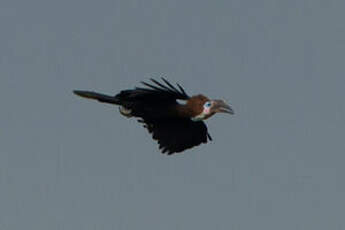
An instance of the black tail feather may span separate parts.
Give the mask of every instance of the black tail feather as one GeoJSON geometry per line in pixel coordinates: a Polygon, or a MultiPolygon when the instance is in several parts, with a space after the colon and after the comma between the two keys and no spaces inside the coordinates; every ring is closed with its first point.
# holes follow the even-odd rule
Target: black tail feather
{"type": "Polygon", "coordinates": [[[98,93],[90,91],[88,91],[74,90],[73,93],[81,97],[90,99],[94,99],[104,103],[107,103],[119,105],[120,103],[120,101],[116,97],[98,93]]]}

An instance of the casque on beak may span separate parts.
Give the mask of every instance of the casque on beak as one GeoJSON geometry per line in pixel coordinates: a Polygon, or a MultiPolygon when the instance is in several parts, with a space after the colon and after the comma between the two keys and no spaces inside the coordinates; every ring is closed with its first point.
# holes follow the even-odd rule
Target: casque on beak
{"type": "Polygon", "coordinates": [[[213,104],[212,106],[212,110],[216,113],[227,113],[233,115],[234,113],[234,112],[233,108],[229,105],[223,100],[212,100],[213,104]]]}

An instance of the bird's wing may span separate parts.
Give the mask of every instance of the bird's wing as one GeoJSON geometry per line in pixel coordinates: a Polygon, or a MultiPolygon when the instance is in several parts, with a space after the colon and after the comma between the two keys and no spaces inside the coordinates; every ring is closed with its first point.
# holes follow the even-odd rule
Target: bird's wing
{"type": "Polygon", "coordinates": [[[210,135],[208,134],[207,127],[204,122],[200,121],[196,122],[190,120],[186,118],[174,118],[176,119],[156,120],[147,120],[143,119],[138,122],[144,123],[144,127],[148,129],[149,133],[151,133],[154,140],[157,140],[162,153],[166,153],[169,155],[181,152],[185,150],[201,144],[202,143],[207,143],[208,140],[212,140],[210,135]]]}
{"type": "Polygon", "coordinates": [[[190,98],[179,84],[177,84],[177,88],[167,81],[166,79],[162,78],[162,80],[165,84],[158,82],[157,80],[151,79],[152,83],[142,82],[147,88],[141,87],[137,87],[133,89],[121,91],[118,95],[114,96],[120,101],[122,101],[124,106],[129,106],[130,108],[131,103],[150,104],[157,104],[155,105],[164,104],[175,104],[177,99],[186,100],[190,98]]]}

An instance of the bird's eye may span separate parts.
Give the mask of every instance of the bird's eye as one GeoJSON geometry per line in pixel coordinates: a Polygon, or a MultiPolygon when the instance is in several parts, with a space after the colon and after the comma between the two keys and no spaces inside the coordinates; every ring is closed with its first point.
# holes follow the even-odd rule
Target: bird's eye
{"type": "Polygon", "coordinates": [[[204,107],[209,108],[211,107],[211,102],[209,101],[205,103],[204,106],[204,107]]]}

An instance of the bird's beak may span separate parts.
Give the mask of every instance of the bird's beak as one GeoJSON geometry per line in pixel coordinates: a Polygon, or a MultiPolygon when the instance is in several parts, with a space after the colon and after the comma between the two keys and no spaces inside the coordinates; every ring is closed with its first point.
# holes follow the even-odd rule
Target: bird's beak
{"type": "Polygon", "coordinates": [[[213,100],[213,104],[212,109],[215,111],[213,112],[220,113],[227,113],[233,115],[234,113],[234,111],[232,107],[226,103],[225,102],[224,100],[213,100]]]}

